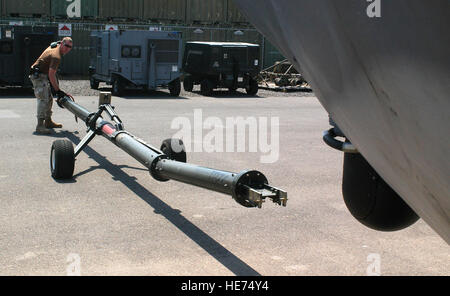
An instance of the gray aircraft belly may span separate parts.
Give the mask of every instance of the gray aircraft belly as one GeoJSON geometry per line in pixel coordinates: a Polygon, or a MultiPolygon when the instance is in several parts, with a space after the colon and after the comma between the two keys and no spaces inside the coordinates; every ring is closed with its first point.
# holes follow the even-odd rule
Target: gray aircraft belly
{"type": "Polygon", "coordinates": [[[419,1],[413,0],[379,1],[380,7],[369,6],[373,3],[365,0],[237,0],[236,4],[261,33],[265,35],[298,69],[312,86],[319,100],[341,129],[375,169],[386,181],[446,242],[450,243],[450,83],[450,0],[419,1]],[[380,13],[373,18],[371,12],[380,13]]]}

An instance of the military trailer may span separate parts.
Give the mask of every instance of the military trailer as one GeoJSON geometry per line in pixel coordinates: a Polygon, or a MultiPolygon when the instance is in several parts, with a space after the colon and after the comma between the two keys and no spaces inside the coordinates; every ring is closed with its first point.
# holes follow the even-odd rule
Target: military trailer
{"type": "Polygon", "coordinates": [[[91,88],[98,89],[99,83],[104,82],[112,86],[112,94],[120,96],[127,87],[142,88],[150,90],[154,90],[158,87],[168,87],[171,95],[178,96],[181,89],[180,78],[181,72],[182,37],[180,32],[148,31],[130,30],[132,31],[91,31],[91,43],[90,66],[89,68],[91,88]]]}
{"type": "Polygon", "coordinates": [[[57,28],[53,27],[21,26],[7,26],[0,26],[0,86],[21,86],[25,88],[31,88],[32,84],[28,77],[30,73],[30,67],[51,42],[55,41],[57,37],[57,28]]]}
{"type": "Polygon", "coordinates": [[[231,91],[235,91],[238,88],[245,88],[248,95],[255,95],[258,91],[258,85],[256,78],[260,71],[260,50],[259,45],[247,43],[215,42],[187,42],[185,48],[183,62],[184,81],[183,83],[185,91],[192,91],[195,84],[200,84],[201,93],[205,95],[212,95],[214,88],[227,88],[231,91]]]}

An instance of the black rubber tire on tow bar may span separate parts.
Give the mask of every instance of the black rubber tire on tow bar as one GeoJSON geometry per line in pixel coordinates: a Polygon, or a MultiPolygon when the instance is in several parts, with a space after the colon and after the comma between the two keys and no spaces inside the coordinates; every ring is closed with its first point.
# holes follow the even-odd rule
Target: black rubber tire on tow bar
{"type": "Polygon", "coordinates": [[[181,139],[167,139],[162,142],[162,144],[160,150],[171,159],[177,161],[186,163],[187,159],[186,150],[184,144],[181,139]]]}
{"type": "Polygon", "coordinates": [[[99,81],[95,79],[91,76],[90,79],[90,85],[91,89],[97,90],[99,86],[99,81]]]}
{"type": "Polygon", "coordinates": [[[73,177],[74,167],[75,162],[74,149],[71,141],[67,140],[55,140],[52,145],[51,149],[50,160],[50,164],[51,174],[53,178],[58,179],[69,179],[73,177]]]}
{"type": "Polygon", "coordinates": [[[190,75],[186,75],[184,78],[183,85],[185,91],[192,92],[194,85],[194,83],[192,77],[190,75]]]}
{"type": "Polygon", "coordinates": [[[179,96],[181,91],[181,83],[179,78],[176,79],[170,82],[168,86],[170,93],[171,96],[179,96]]]}

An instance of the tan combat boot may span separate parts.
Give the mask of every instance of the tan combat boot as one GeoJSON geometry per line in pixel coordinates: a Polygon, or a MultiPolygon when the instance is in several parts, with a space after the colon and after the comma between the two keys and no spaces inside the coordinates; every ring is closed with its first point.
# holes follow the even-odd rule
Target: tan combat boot
{"type": "Polygon", "coordinates": [[[46,118],[45,121],[45,127],[48,128],[62,128],[62,124],[57,123],[53,122],[51,118],[46,118]]]}
{"type": "Polygon", "coordinates": [[[44,119],[38,119],[38,123],[36,127],[36,134],[49,134],[53,131],[45,127],[44,123],[44,119]]]}

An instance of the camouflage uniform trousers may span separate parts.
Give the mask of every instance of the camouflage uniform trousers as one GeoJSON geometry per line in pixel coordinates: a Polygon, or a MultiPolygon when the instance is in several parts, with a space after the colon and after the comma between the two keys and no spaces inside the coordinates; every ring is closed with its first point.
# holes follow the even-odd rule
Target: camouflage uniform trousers
{"type": "Polygon", "coordinates": [[[47,75],[43,74],[39,74],[38,76],[30,75],[29,77],[33,85],[35,95],[37,99],[37,119],[43,119],[50,118],[52,114],[53,97],[51,91],[51,87],[47,75]]]}

